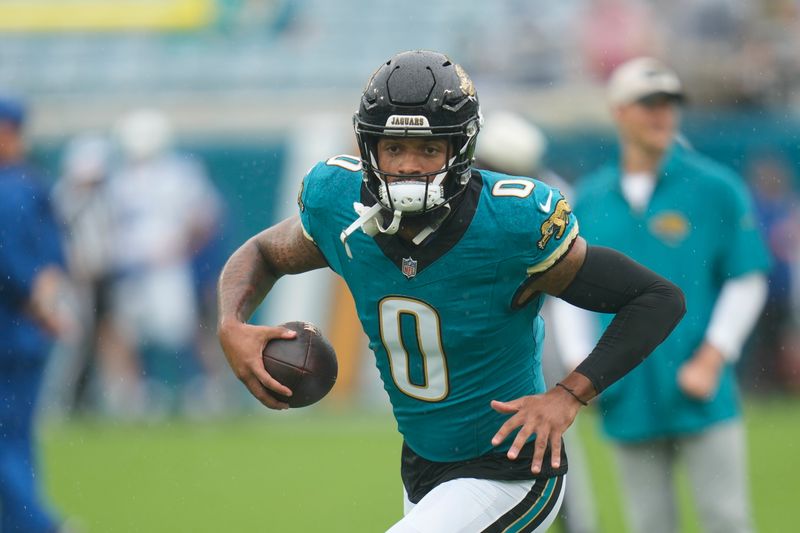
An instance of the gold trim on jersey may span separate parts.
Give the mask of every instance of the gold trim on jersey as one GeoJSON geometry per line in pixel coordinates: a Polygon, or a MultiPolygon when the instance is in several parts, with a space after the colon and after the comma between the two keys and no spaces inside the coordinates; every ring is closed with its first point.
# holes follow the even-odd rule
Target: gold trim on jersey
{"type": "Polygon", "coordinates": [[[316,244],[314,239],[306,230],[304,226],[301,221],[301,226],[304,237],[310,241],[311,242],[316,244]]]}
{"type": "Polygon", "coordinates": [[[565,254],[576,237],[577,239],[579,229],[577,220],[564,240],[547,258],[540,262],[527,268],[527,273],[529,276],[546,271],[551,267],[565,254]]]}
{"type": "Polygon", "coordinates": [[[304,203],[302,199],[304,188],[305,179],[303,179],[302,181],[301,179],[299,190],[297,196],[297,204],[300,210],[300,212],[304,212],[305,211],[305,207],[304,203]]]}

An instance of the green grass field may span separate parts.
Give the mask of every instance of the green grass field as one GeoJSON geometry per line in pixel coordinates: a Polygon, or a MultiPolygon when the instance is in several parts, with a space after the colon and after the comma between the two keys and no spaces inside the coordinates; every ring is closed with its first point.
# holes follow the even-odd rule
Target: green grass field
{"type": "MultiPolygon", "coordinates": [[[[85,533],[180,532],[384,532],[402,513],[399,473],[400,440],[391,417],[351,413],[341,414],[319,409],[204,423],[115,424],[89,421],[45,425],[42,432],[44,471],[49,497],[66,516],[75,517],[85,533]]],[[[778,533],[798,531],[793,508],[800,496],[800,399],[747,403],[746,416],[749,432],[752,486],[756,521],[760,533],[778,533]]],[[[577,429],[586,440],[603,532],[624,532],[614,469],[607,445],[598,437],[594,412],[582,413],[577,429]]],[[[699,532],[690,508],[683,516],[684,532],[699,532]]],[[[680,501],[691,507],[685,494],[680,501]]]]}

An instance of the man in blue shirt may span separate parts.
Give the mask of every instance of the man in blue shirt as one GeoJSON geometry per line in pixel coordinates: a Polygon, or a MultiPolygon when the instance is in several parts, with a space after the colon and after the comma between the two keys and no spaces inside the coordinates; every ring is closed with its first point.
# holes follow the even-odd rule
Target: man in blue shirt
{"type": "MultiPolygon", "coordinates": [[[[620,140],[622,158],[579,181],[574,199],[587,243],[612,247],[655,270],[682,288],[687,299],[687,316],[645,362],[602,394],[600,399],[603,428],[614,441],[629,522],[634,533],[674,533],[678,525],[673,482],[677,460],[685,461],[694,500],[706,533],[743,533],[752,531],[747,493],[745,440],[733,365],[762,307],[766,291],[765,273],[770,259],[756,227],[751,201],[741,177],[676,141],[678,106],[684,94],[676,74],[655,59],[640,58],[620,66],[609,80],[609,97],[620,140]]],[[[572,336],[583,320],[560,312],[555,325],[567,327],[572,336]]],[[[570,359],[579,360],[582,354],[573,354],[570,359]]]]}
{"type": "Polygon", "coordinates": [[[63,327],[57,311],[57,297],[62,277],[61,271],[62,259],[59,237],[46,191],[36,180],[35,173],[25,165],[22,132],[24,109],[18,101],[0,97],[0,531],[41,533],[57,531],[58,526],[43,504],[39,491],[33,436],[33,417],[40,384],[50,346],[49,336],[59,333],[63,327]]]}

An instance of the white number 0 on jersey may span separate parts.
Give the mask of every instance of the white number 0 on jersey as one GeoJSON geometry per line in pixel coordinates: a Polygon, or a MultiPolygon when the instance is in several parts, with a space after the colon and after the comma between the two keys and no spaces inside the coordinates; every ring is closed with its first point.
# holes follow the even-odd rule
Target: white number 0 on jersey
{"type": "MultiPolygon", "coordinates": [[[[388,355],[392,377],[398,389],[406,395],[425,401],[434,402],[443,400],[449,393],[449,382],[446,358],[442,347],[440,322],[438,314],[434,308],[424,302],[408,298],[392,296],[383,299],[379,305],[380,332],[382,341],[388,355]],[[420,385],[412,383],[409,374],[409,355],[402,341],[401,326],[401,318],[403,314],[413,316],[415,320],[416,335],[422,359],[424,375],[424,383],[420,385]]],[[[536,184],[530,179],[505,179],[497,182],[492,190],[492,196],[525,198],[533,192],[536,184]]],[[[343,165],[339,156],[330,160],[328,164],[343,165]]]]}
{"type": "Polygon", "coordinates": [[[449,393],[449,385],[446,358],[442,347],[440,321],[436,310],[422,301],[392,296],[383,299],[379,305],[380,329],[381,338],[388,355],[392,377],[398,389],[407,395],[424,401],[435,402],[443,400],[449,393]],[[404,314],[414,317],[417,340],[422,358],[424,374],[424,383],[420,385],[411,382],[409,374],[409,355],[402,341],[401,326],[401,318],[404,314]]]}

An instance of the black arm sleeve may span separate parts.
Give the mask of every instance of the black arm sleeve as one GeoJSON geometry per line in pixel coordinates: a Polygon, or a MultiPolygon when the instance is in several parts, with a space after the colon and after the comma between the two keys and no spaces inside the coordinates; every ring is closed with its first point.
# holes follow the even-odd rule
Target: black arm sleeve
{"type": "Polygon", "coordinates": [[[645,359],[671,332],[685,313],[685,300],[682,292],[677,286],[624,255],[612,249],[603,247],[588,247],[585,260],[572,282],[558,297],[573,305],[592,311],[616,314],[594,349],[575,370],[590,380],[598,394],[626,374],[645,359]]]}

